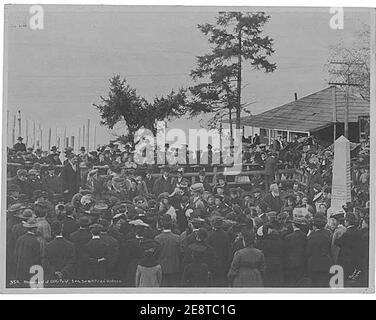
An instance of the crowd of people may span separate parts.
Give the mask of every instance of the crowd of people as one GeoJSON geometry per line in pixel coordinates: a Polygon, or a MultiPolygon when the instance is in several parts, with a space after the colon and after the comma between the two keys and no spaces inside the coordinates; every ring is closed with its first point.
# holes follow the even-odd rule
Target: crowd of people
{"type": "Polygon", "coordinates": [[[8,152],[7,211],[7,243],[6,258],[8,287],[27,287],[31,278],[30,267],[37,265],[43,266],[45,287],[268,287],[330,287],[330,266],[337,265],[343,267],[345,286],[368,286],[369,214],[369,157],[362,151],[357,153],[352,169],[352,201],[335,212],[331,211],[331,169],[333,152],[316,144],[305,145],[276,143],[266,147],[257,142],[244,150],[243,158],[246,168],[258,164],[264,171],[264,176],[239,185],[221,172],[209,176],[210,167],[197,166],[194,180],[185,173],[192,168],[188,165],[140,166],[135,163],[130,147],[122,151],[114,142],[87,153],[83,146],[76,155],[71,148],[65,148],[63,157],[55,146],[49,152],[25,147],[21,139],[8,152]],[[304,185],[292,179],[288,173],[278,177],[278,168],[296,168],[308,176],[308,183],[304,185]]]}

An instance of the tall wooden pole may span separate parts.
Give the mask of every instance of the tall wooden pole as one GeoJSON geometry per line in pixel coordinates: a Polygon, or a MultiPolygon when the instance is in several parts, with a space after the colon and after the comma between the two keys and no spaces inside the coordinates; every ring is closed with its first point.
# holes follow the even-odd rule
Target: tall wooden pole
{"type": "Polygon", "coordinates": [[[39,124],[40,136],[40,149],[43,150],[43,130],[41,124],[39,124]]]}
{"type": "Polygon", "coordinates": [[[64,148],[65,148],[69,146],[66,144],[66,132],[67,130],[65,126],[64,131],[64,135],[63,140],[64,148]]]}
{"type": "Polygon", "coordinates": [[[25,135],[26,135],[25,139],[26,137],[26,146],[28,146],[29,140],[29,132],[28,125],[28,121],[27,118],[25,122],[26,122],[25,135]]]}
{"type": "Polygon", "coordinates": [[[35,148],[36,144],[36,132],[35,125],[35,121],[33,121],[33,149],[35,148]]]}
{"type": "Polygon", "coordinates": [[[12,132],[12,147],[14,146],[15,142],[15,133],[16,119],[16,115],[14,115],[13,123],[12,132]]]}
{"type": "Polygon", "coordinates": [[[78,134],[77,149],[79,150],[80,149],[81,137],[81,128],[80,126],[78,130],[78,134]]]}
{"type": "Polygon", "coordinates": [[[86,148],[86,152],[89,152],[90,140],[90,119],[88,119],[87,122],[87,135],[86,148]]]}
{"type": "Polygon", "coordinates": [[[18,135],[20,136],[22,135],[21,126],[21,112],[22,111],[18,110],[18,135]]]}
{"type": "Polygon", "coordinates": [[[48,139],[48,152],[51,148],[51,128],[49,128],[48,139]]]}
{"type": "Polygon", "coordinates": [[[55,145],[57,145],[58,135],[58,131],[56,126],[55,128],[55,145]]]}
{"type": "Polygon", "coordinates": [[[93,150],[97,149],[96,148],[96,126],[94,126],[94,139],[93,150]]]}
{"type": "Polygon", "coordinates": [[[71,136],[71,146],[73,149],[74,151],[75,145],[74,136],[71,136]]]}
{"type": "Polygon", "coordinates": [[[82,146],[85,146],[85,125],[83,125],[82,141],[82,146]]]}
{"type": "Polygon", "coordinates": [[[66,137],[65,139],[66,147],[69,147],[69,137],[66,137]]]}

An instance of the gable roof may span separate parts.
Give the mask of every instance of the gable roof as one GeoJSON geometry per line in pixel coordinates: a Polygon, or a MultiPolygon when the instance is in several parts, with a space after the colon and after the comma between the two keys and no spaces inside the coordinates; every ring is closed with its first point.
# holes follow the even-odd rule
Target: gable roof
{"type": "MultiPolygon", "coordinates": [[[[335,87],[327,87],[325,89],[280,106],[257,115],[244,117],[241,118],[241,125],[246,126],[250,126],[262,128],[282,130],[307,132],[314,131],[332,124],[334,120],[333,117],[334,112],[333,105],[332,88],[335,88],[336,114],[336,122],[344,122],[346,101],[346,93],[335,87]]],[[[358,122],[358,116],[365,115],[369,115],[370,111],[370,102],[353,95],[349,96],[349,103],[348,122],[358,122]]],[[[223,121],[228,123],[229,121],[223,121]]]]}

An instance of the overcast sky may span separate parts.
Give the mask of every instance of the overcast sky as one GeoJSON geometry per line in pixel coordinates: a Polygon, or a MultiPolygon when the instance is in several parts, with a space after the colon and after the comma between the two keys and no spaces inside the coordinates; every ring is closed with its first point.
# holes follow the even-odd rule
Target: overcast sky
{"type": "MultiPolygon", "coordinates": [[[[61,135],[66,126],[68,135],[78,135],[78,128],[85,124],[88,118],[97,126],[97,143],[106,143],[111,136],[105,128],[99,126],[99,116],[92,104],[100,101],[99,96],[108,93],[108,79],[117,73],[126,78],[139,94],[151,100],[156,95],[167,94],[173,89],[190,85],[189,71],[195,67],[195,56],[205,54],[209,49],[205,36],[196,28],[199,23],[213,22],[218,8],[172,7],[168,8],[146,7],[60,6],[54,5],[44,6],[44,30],[32,30],[28,27],[29,15],[29,6],[12,5],[6,7],[6,35],[5,40],[6,60],[4,66],[7,70],[6,108],[10,111],[12,124],[14,114],[20,109],[24,118],[42,125],[45,135],[51,126],[54,143],[55,127],[61,135]]],[[[291,101],[295,92],[301,97],[327,87],[328,77],[325,65],[329,59],[330,47],[342,40],[350,46],[356,39],[356,33],[365,24],[369,24],[369,12],[365,9],[345,9],[344,30],[333,30],[328,26],[331,15],[328,8],[323,9],[263,8],[272,17],[264,29],[265,33],[274,39],[275,54],[270,60],[277,63],[277,69],[272,75],[244,68],[243,77],[244,88],[242,102],[254,102],[249,109],[255,114],[291,101]]],[[[199,127],[198,120],[180,119],[168,125],[185,128],[199,127]]],[[[46,136],[42,139],[47,142],[46,136]]]]}

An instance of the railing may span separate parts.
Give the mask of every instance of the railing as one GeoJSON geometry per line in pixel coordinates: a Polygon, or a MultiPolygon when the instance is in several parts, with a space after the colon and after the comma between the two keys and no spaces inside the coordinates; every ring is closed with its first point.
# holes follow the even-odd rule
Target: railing
{"type": "MultiPolygon", "coordinates": [[[[264,181],[265,188],[268,188],[267,180],[264,169],[249,169],[253,166],[249,164],[243,164],[243,168],[241,172],[237,173],[236,175],[226,174],[225,170],[226,166],[222,165],[216,165],[204,166],[196,165],[187,167],[190,171],[198,168],[196,167],[206,168],[205,175],[208,179],[208,184],[215,185],[217,181],[217,175],[222,172],[227,178],[227,183],[229,186],[236,187],[238,186],[247,188],[250,184],[252,177],[261,177],[264,181]]],[[[307,175],[302,171],[298,169],[280,169],[276,171],[275,180],[278,184],[283,181],[288,182],[298,182],[303,185],[307,186],[308,179],[307,175]],[[284,174],[285,178],[283,180],[282,178],[284,174]]],[[[34,165],[32,164],[7,163],[8,173],[8,178],[16,175],[17,170],[22,168],[29,169],[34,165]]],[[[185,172],[184,177],[192,184],[198,181],[198,171],[194,172],[185,172]]],[[[161,173],[152,173],[152,176],[159,177],[161,173]]],[[[41,168],[48,168],[47,164],[41,164],[41,168]]],[[[58,165],[54,168],[60,169],[64,166],[58,165]]],[[[141,167],[140,171],[146,170],[146,167],[141,167]]],[[[173,173],[170,175],[174,176],[177,175],[173,173]]],[[[158,170],[158,166],[154,169],[158,170]]]]}

